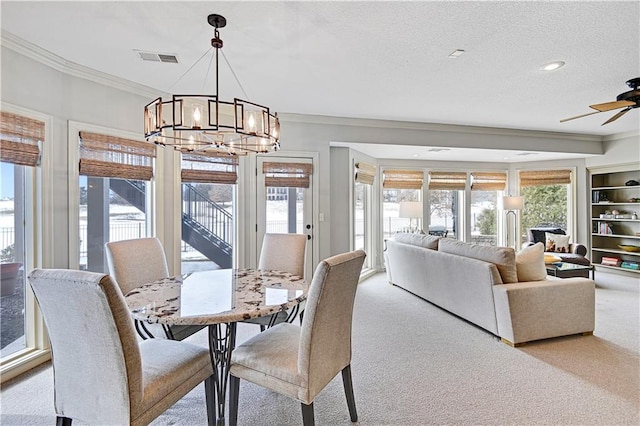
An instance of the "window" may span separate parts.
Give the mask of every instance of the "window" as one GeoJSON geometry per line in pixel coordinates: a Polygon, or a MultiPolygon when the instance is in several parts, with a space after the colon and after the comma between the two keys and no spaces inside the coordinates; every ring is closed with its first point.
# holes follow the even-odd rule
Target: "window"
{"type": "MultiPolygon", "coordinates": [[[[354,232],[353,239],[353,250],[361,249],[370,253],[371,215],[371,188],[375,178],[376,169],[374,165],[358,161],[355,165],[354,185],[353,228],[354,232]]],[[[363,265],[363,269],[370,268],[371,263],[368,255],[363,265]]]]}
{"type": "Polygon", "coordinates": [[[139,141],[83,131],[79,133],[80,148],[79,181],[79,269],[97,272],[108,272],[103,246],[107,242],[146,237],[150,235],[149,212],[149,182],[153,176],[153,160],[156,154],[155,145],[139,141]]]}
{"type": "Polygon", "coordinates": [[[41,197],[40,187],[41,181],[39,170],[41,151],[44,147],[45,133],[45,122],[5,111],[0,111],[0,120],[0,282],[1,286],[0,309],[0,352],[3,380],[6,372],[12,368],[10,364],[34,350],[44,348],[43,340],[37,336],[36,308],[35,301],[26,280],[26,272],[39,265],[36,258],[38,252],[35,246],[36,234],[36,228],[40,228],[40,224],[36,221],[35,207],[41,197]]]}
{"type": "Polygon", "coordinates": [[[432,171],[429,174],[429,204],[430,208],[429,225],[429,234],[445,236],[452,238],[458,239],[460,234],[461,224],[461,215],[463,196],[466,186],[467,172],[460,172],[432,171]]]}
{"type": "Polygon", "coordinates": [[[233,264],[234,220],[235,190],[237,178],[238,157],[203,152],[195,153],[183,152],[181,177],[182,181],[182,225],[181,270],[183,274],[203,269],[230,268],[233,264]]]}
{"type": "Polygon", "coordinates": [[[383,170],[383,238],[387,238],[393,235],[395,232],[422,229],[421,221],[422,217],[421,209],[418,214],[410,213],[416,210],[410,208],[401,210],[401,205],[408,202],[421,202],[421,196],[424,177],[424,171],[408,170],[383,170]]]}
{"type": "Polygon", "coordinates": [[[520,244],[527,240],[526,232],[530,227],[549,226],[561,228],[569,235],[572,231],[570,194],[572,181],[572,170],[541,170],[539,171],[520,171],[519,175],[520,185],[520,193],[524,198],[524,209],[521,215],[522,222],[520,244]]]}
{"type": "Polygon", "coordinates": [[[470,196],[471,218],[471,242],[482,245],[498,246],[498,200],[506,186],[506,172],[471,172],[471,191],[470,196]]]}

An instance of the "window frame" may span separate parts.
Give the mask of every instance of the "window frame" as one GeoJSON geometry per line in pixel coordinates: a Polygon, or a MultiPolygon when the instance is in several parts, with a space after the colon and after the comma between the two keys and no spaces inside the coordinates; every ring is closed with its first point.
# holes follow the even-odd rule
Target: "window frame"
{"type": "MultiPolygon", "coordinates": [[[[52,134],[53,130],[53,119],[51,115],[45,114],[11,104],[2,102],[0,108],[5,111],[41,121],[45,123],[45,134],[41,149],[40,165],[29,172],[25,173],[25,192],[30,195],[25,201],[25,221],[34,225],[26,228],[25,240],[27,256],[24,268],[25,275],[34,268],[55,267],[53,255],[55,251],[53,234],[54,226],[54,211],[53,158],[54,151],[52,134]]],[[[0,380],[4,382],[21,374],[50,359],[51,355],[48,335],[45,327],[44,320],[37,306],[37,301],[29,285],[25,284],[25,348],[6,357],[0,361],[0,380]]]]}

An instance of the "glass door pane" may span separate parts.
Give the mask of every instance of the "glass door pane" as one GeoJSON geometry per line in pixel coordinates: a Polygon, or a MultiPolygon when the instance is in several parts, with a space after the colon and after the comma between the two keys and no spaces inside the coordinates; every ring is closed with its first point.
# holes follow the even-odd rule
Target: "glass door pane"
{"type": "Polygon", "coordinates": [[[453,190],[429,190],[430,206],[429,234],[449,237],[450,238],[458,239],[458,233],[460,228],[459,223],[459,207],[461,198],[460,193],[463,191],[453,190]]]}
{"type": "Polygon", "coordinates": [[[80,191],[79,232],[80,239],[79,262],[80,269],[94,272],[107,273],[108,269],[103,245],[108,242],[147,237],[147,202],[148,182],[144,181],[110,178],[79,176],[80,191]]]}
{"type": "Polygon", "coordinates": [[[312,164],[312,159],[277,157],[276,161],[271,158],[257,158],[258,175],[257,184],[257,204],[258,208],[257,215],[257,258],[259,258],[263,238],[265,233],[289,233],[306,234],[308,238],[306,250],[306,262],[305,273],[307,277],[311,277],[313,273],[313,246],[312,242],[313,234],[313,199],[312,195],[313,179],[311,175],[308,188],[265,186],[265,176],[262,172],[264,162],[275,161],[283,163],[307,163],[312,164]]]}
{"type": "Polygon", "coordinates": [[[4,358],[26,348],[25,323],[25,289],[26,281],[25,277],[26,253],[25,223],[26,201],[25,175],[27,167],[2,162],[1,167],[2,181],[0,195],[0,270],[1,285],[0,306],[0,338],[1,342],[0,351],[0,356],[4,358]]]}
{"type": "Polygon", "coordinates": [[[182,183],[182,217],[181,270],[183,274],[201,270],[225,268],[232,268],[234,232],[234,201],[235,185],[229,184],[197,183],[182,183]]]}

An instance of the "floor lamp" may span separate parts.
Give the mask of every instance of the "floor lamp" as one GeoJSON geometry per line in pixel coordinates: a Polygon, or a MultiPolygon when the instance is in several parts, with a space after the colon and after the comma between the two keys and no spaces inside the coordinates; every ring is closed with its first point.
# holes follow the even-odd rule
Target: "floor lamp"
{"type": "Polygon", "coordinates": [[[409,232],[419,231],[419,220],[416,224],[416,229],[412,228],[412,219],[414,218],[418,219],[422,218],[422,202],[408,201],[403,201],[399,203],[399,218],[409,218],[409,232]]]}
{"type": "MultiPolygon", "coordinates": [[[[509,215],[512,214],[513,216],[513,226],[514,230],[513,235],[513,245],[515,250],[517,250],[517,231],[516,210],[522,210],[524,207],[524,198],[521,196],[505,196],[502,198],[503,204],[503,210],[507,210],[506,217],[509,222],[509,215]]],[[[509,232],[507,231],[507,244],[509,244],[509,232]]],[[[507,224],[507,228],[508,230],[508,223],[507,224]]]]}

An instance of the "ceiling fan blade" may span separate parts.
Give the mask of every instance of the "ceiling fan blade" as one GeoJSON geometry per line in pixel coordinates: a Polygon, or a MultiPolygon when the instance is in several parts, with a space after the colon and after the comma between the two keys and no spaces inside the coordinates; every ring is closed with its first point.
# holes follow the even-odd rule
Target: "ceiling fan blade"
{"type": "Polygon", "coordinates": [[[564,122],[588,116],[599,113],[601,111],[594,111],[596,112],[592,112],[576,116],[560,120],[560,122],[564,122]]]}
{"type": "Polygon", "coordinates": [[[636,104],[631,101],[622,100],[620,101],[616,101],[590,105],[590,107],[599,111],[599,112],[603,112],[621,108],[631,106],[636,104]]]}
{"type": "Polygon", "coordinates": [[[620,111],[608,120],[601,125],[604,125],[610,123],[616,120],[622,116],[627,112],[633,108],[627,107],[627,108],[621,111],[620,111]]]}

